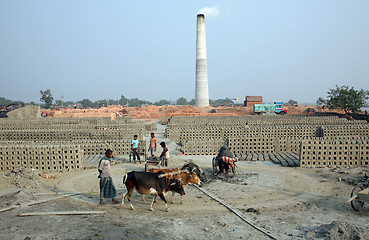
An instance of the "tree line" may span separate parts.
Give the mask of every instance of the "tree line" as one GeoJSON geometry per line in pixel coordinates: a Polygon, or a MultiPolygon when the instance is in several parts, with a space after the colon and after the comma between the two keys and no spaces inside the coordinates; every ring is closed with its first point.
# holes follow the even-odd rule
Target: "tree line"
{"type": "MultiPolygon", "coordinates": [[[[120,99],[115,100],[111,99],[98,100],[94,102],[88,99],[84,99],[76,102],[72,101],[61,102],[61,100],[55,100],[55,102],[50,90],[48,89],[44,91],[40,90],[41,95],[40,100],[43,104],[42,107],[49,108],[53,106],[65,106],[77,104],[81,104],[85,108],[96,108],[111,105],[119,105],[133,107],[139,107],[147,105],[154,105],[158,106],[169,105],[195,105],[195,101],[193,98],[189,101],[183,97],[178,98],[176,101],[161,100],[153,102],[136,98],[129,99],[122,95],[120,99]]],[[[362,89],[356,90],[352,87],[344,86],[346,85],[340,86],[336,85],[336,88],[331,89],[327,92],[328,96],[325,99],[321,97],[317,99],[317,105],[325,108],[343,110],[347,112],[359,112],[361,107],[368,106],[366,102],[369,98],[369,91],[362,89]]],[[[234,104],[234,99],[227,98],[225,99],[209,100],[209,104],[214,107],[221,106],[229,106],[234,104]]],[[[5,106],[14,103],[22,103],[28,105],[40,105],[33,102],[27,103],[20,101],[13,101],[0,96],[0,106],[5,106]]],[[[297,102],[291,99],[287,104],[297,104],[297,102]]]]}
{"type": "MultiPolygon", "coordinates": [[[[77,101],[63,101],[58,99],[54,101],[54,98],[49,88],[46,91],[40,90],[40,101],[42,102],[41,106],[45,108],[58,107],[66,107],[71,105],[80,104],[85,108],[96,108],[103,107],[111,105],[119,105],[131,107],[138,107],[150,105],[162,106],[167,105],[195,105],[195,101],[193,98],[189,101],[183,97],[178,98],[176,101],[171,101],[163,99],[155,102],[134,98],[129,99],[122,95],[119,99],[107,99],[92,101],[89,99],[85,99],[77,101]]],[[[225,99],[209,100],[209,104],[215,107],[223,105],[228,106],[234,103],[232,99],[228,98],[225,99]]],[[[14,101],[10,100],[0,97],[0,106],[4,106],[13,103],[23,103],[26,105],[41,105],[33,102],[26,103],[21,101],[14,101]]]]}

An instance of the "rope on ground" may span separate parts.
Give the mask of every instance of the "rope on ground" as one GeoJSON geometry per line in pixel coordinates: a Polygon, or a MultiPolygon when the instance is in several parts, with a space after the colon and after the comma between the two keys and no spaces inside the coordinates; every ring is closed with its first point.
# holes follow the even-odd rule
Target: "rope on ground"
{"type": "Polygon", "coordinates": [[[258,227],[253,224],[242,215],[242,213],[227,203],[215,196],[211,194],[207,191],[195,185],[192,185],[200,191],[207,195],[214,200],[218,202],[227,208],[242,220],[248,224],[252,227],[257,230],[274,240],[277,240],[277,238],[268,233],[259,227],[258,227]]]}

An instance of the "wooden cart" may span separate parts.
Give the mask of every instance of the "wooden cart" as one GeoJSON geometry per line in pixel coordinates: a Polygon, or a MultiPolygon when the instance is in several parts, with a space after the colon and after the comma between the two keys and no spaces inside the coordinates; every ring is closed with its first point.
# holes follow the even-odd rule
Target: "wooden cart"
{"type": "Polygon", "coordinates": [[[350,203],[353,209],[353,210],[358,211],[361,213],[363,212],[363,209],[368,208],[369,208],[369,186],[368,188],[364,188],[366,187],[362,185],[358,185],[354,187],[351,193],[351,198],[346,201],[345,204],[350,203]]]}
{"type": "Polygon", "coordinates": [[[162,162],[163,161],[159,158],[157,157],[153,157],[149,156],[151,157],[147,157],[145,163],[145,170],[146,172],[149,168],[149,166],[157,167],[161,166],[162,162]]]}
{"type": "Polygon", "coordinates": [[[219,159],[217,157],[213,157],[212,162],[213,173],[216,174],[219,172],[219,159]]]}

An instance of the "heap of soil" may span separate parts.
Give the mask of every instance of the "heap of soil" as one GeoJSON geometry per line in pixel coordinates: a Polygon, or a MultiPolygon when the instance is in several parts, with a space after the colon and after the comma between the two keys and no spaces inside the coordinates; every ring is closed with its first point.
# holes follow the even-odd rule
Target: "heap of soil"
{"type": "Polygon", "coordinates": [[[8,207],[12,205],[18,205],[23,203],[33,201],[31,200],[36,200],[37,198],[30,194],[22,190],[17,190],[19,191],[15,191],[7,193],[0,195],[0,208],[3,208],[8,207]]]}
{"type": "Polygon", "coordinates": [[[327,240],[331,239],[350,240],[369,239],[369,231],[351,224],[344,221],[333,221],[332,223],[319,226],[319,227],[309,232],[305,235],[305,239],[327,239],[327,240]]]}
{"type": "MultiPolygon", "coordinates": [[[[46,109],[41,110],[48,113],[48,117],[111,117],[112,119],[129,117],[133,119],[158,119],[167,118],[171,116],[230,116],[253,115],[255,114],[252,107],[246,107],[240,106],[228,107],[224,106],[200,108],[188,105],[181,106],[175,105],[156,106],[152,105],[140,107],[126,107],[119,105],[110,105],[112,106],[98,108],[74,109],[67,108],[50,110],[46,109]]],[[[285,106],[288,110],[288,114],[290,115],[313,114],[327,112],[332,112],[332,110],[326,109],[322,109],[321,107],[300,105],[298,106],[285,106]]]]}
{"type": "Polygon", "coordinates": [[[12,171],[6,172],[8,173],[3,173],[0,180],[3,183],[9,187],[13,186],[14,187],[22,188],[23,189],[38,188],[40,184],[43,180],[44,179],[39,176],[40,172],[38,170],[32,169],[26,169],[22,168],[22,169],[16,172],[12,171]]]}
{"type": "Polygon", "coordinates": [[[18,118],[23,119],[36,118],[40,118],[40,107],[38,106],[27,105],[25,106],[11,111],[7,113],[8,118],[18,118]]]}

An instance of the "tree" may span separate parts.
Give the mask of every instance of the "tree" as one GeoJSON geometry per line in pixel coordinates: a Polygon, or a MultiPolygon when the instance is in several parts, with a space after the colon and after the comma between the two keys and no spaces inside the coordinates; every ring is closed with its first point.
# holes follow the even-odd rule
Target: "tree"
{"type": "Polygon", "coordinates": [[[129,102],[129,107],[141,107],[142,103],[142,100],[141,100],[137,98],[132,98],[134,99],[130,99],[129,102]]]}
{"type": "Polygon", "coordinates": [[[13,103],[13,101],[5,98],[4,97],[0,97],[0,106],[3,106],[13,103]]]}
{"type": "Polygon", "coordinates": [[[329,89],[327,100],[320,97],[317,101],[318,106],[328,107],[330,109],[338,109],[346,111],[356,112],[360,111],[360,109],[365,103],[365,101],[369,99],[369,91],[363,90],[364,89],[359,90],[355,90],[353,87],[349,88],[348,86],[344,86],[340,87],[336,84],[336,89],[329,89]]]}
{"type": "Polygon", "coordinates": [[[123,106],[127,105],[128,101],[129,101],[125,96],[121,95],[121,97],[119,101],[119,104],[123,106]]]}
{"type": "Polygon", "coordinates": [[[48,89],[45,91],[40,90],[41,98],[40,96],[40,101],[41,101],[45,103],[45,108],[50,108],[50,106],[51,106],[54,99],[52,96],[51,91],[48,89]]]}
{"type": "Polygon", "coordinates": [[[182,97],[180,98],[176,101],[177,106],[178,105],[188,105],[188,101],[184,98],[182,97]]]}
{"type": "Polygon", "coordinates": [[[290,105],[294,105],[298,103],[297,101],[290,99],[287,103],[290,105]]]}
{"type": "Polygon", "coordinates": [[[232,99],[228,98],[224,99],[210,100],[209,102],[210,106],[216,107],[221,106],[232,106],[234,103],[232,99]]]}
{"type": "Polygon", "coordinates": [[[161,100],[159,101],[154,103],[154,105],[159,106],[170,105],[170,102],[167,100],[161,100]]]}
{"type": "Polygon", "coordinates": [[[78,101],[78,103],[81,103],[84,109],[85,108],[91,107],[91,108],[95,106],[95,105],[91,100],[87,99],[83,99],[82,101],[78,101]]]}

